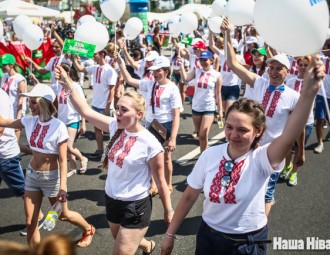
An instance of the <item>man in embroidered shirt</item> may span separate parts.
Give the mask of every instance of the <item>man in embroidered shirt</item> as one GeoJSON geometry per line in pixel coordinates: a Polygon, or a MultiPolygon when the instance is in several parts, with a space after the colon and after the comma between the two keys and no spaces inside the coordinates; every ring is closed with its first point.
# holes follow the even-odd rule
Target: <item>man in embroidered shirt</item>
{"type": "MultiPolygon", "coordinates": [[[[266,116],[266,125],[267,127],[260,141],[261,145],[271,142],[272,140],[281,135],[290,113],[294,109],[299,97],[299,93],[284,85],[284,81],[290,70],[290,62],[285,54],[279,54],[267,60],[269,76],[269,81],[248,70],[237,62],[234,51],[231,46],[231,40],[228,20],[225,19],[221,27],[223,34],[226,28],[227,40],[227,64],[240,79],[249,86],[250,86],[253,92],[249,99],[254,99],[263,105],[266,116]]],[[[266,206],[266,214],[269,214],[271,207],[274,202],[275,186],[279,177],[280,173],[273,173],[270,178],[265,198],[266,206]]],[[[304,144],[305,132],[303,131],[298,140],[299,152],[294,163],[299,166],[303,165],[305,152],[304,149],[304,144]]]]}
{"type": "MultiPolygon", "coordinates": [[[[115,90],[115,86],[117,81],[118,76],[117,72],[105,61],[106,51],[102,50],[94,54],[94,59],[97,64],[92,66],[86,67],[81,66],[76,56],[73,57],[73,62],[74,66],[78,72],[83,72],[86,74],[93,74],[93,85],[92,108],[96,111],[105,115],[110,116],[110,107],[114,97],[115,90]]],[[[94,126],[95,134],[97,145],[97,149],[95,153],[91,155],[91,157],[100,158],[103,152],[103,135],[102,131],[94,126]]]]}

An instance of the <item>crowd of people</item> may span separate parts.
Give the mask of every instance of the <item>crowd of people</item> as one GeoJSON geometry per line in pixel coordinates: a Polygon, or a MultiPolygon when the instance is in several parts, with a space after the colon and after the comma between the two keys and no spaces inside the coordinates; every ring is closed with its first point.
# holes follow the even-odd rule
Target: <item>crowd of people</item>
{"type": "Polygon", "coordinates": [[[54,55],[44,68],[28,58],[24,59],[40,74],[51,73],[50,86],[40,83],[33,73],[28,77],[36,83],[29,92],[26,77],[17,72],[15,56],[7,53],[1,56],[2,77],[0,87],[0,177],[16,195],[23,198],[26,217],[26,230],[21,231],[27,235],[28,250],[43,247],[39,229],[44,221],[44,214],[41,210],[42,197],[48,197],[51,206],[60,201],[63,208],[59,220],[70,222],[82,230],[82,236],[76,246],[84,248],[90,245],[97,230],[77,212],[69,210],[67,199],[68,191],[67,178],[77,173],[84,174],[88,169],[89,160],[101,161],[107,172],[104,197],[106,209],[106,216],[114,242],[112,254],[134,254],[139,249],[145,254],[152,254],[156,246],[154,240],[146,240],[145,235],[151,222],[153,196],[159,194],[164,209],[164,221],[168,226],[161,245],[161,254],[172,254],[176,232],[201,193],[205,196],[201,224],[197,233],[195,254],[266,254],[268,228],[266,223],[275,200],[275,187],[280,178],[292,186],[298,185],[298,168],[305,163],[305,149],[315,122],[318,142],[315,153],[323,153],[323,125],[327,121],[325,100],[330,104],[330,59],[321,52],[320,56],[303,56],[294,58],[269,47],[252,27],[246,27],[242,37],[239,29],[232,31],[229,21],[224,18],[219,35],[211,33],[204,39],[204,30],[200,26],[190,46],[182,44],[178,38],[173,39],[173,56],[164,56],[161,48],[163,41],[158,24],[153,26],[153,44],[146,43],[144,31],[138,36],[138,47],[131,47],[118,27],[116,40],[112,37],[106,47],[95,54],[92,60],[62,53],[63,37],[70,36],[75,32],[73,25],[64,34],[52,24],[49,33],[54,40],[52,44],[54,55]],[[195,131],[190,135],[198,141],[201,154],[187,180],[188,185],[177,206],[173,208],[171,200],[173,167],[172,156],[178,146],[177,139],[180,128],[180,113],[187,104],[191,104],[191,119],[195,131]],[[76,135],[86,133],[86,120],[93,125],[97,149],[93,154],[87,157],[75,145],[76,135]],[[224,123],[224,132],[228,142],[212,147],[208,145],[210,128],[215,120],[224,123]],[[83,89],[84,75],[88,75],[89,89],[93,90],[91,106],[87,103],[83,89]],[[20,153],[24,151],[32,155],[24,176],[20,160],[20,153]],[[20,145],[20,132],[25,132],[29,146],[20,145]],[[104,133],[109,133],[109,143],[103,146],[104,133]],[[321,88],[323,83],[327,98],[323,94],[321,88]]]}

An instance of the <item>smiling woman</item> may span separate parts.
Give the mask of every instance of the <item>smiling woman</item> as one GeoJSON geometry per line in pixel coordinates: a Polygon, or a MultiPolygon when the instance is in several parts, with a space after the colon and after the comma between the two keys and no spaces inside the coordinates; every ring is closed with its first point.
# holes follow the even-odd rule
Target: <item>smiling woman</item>
{"type": "Polygon", "coordinates": [[[113,254],[134,254],[138,248],[142,249],[145,254],[150,254],[155,247],[155,242],[146,240],[144,236],[148,229],[151,218],[152,202],[149,190],[151,174],[155,179],[164,209],[164,219],[168,225],[172,218],[173,212],[168,188],[164,176],[164,151],[160,143],[141,125],[140,121],[144,117],[146,106],[145,101],[141,94],[133,91],[127,92],[118,100],[116,107],[116,119],[108,116],[103,115],[91,109],[85,101],[83,101],[68,76],[61,66],[56,67],[56,77],[70,95],[70,99],[77,111],[91,123],[99,128],[99,129],[110,133],[111,138],[108,147],[105,151],[104,160],[104,165],[108,165],[108,171],[105,188],[106,215],[115,243],[113,250],[113,254]]]}

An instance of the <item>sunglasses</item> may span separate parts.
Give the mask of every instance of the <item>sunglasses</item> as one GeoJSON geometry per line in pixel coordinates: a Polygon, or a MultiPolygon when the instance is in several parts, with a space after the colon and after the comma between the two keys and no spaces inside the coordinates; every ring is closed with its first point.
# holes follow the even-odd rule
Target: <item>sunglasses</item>
{"type": "Polygon", "coordinates": [[[37,104],[37,101],[33,101],[29,100],[29,104],[33,104],[33,105],[37,104]]]}
{"type": "Polygon", "coordinates": [[[193,47],[193,50],[199,50],[199,48],[195,47],[193,47]]]}
{"type": "Polygon", "coordinates": [[[309,65],[307,64],[300,64],[297,66],[302,67],[307,67],[309,65]]]}
{"type": "Polygon", "coordinates": [[[224,165],[225,175],[221,178],[220,182],[222,187],[226,188],[227,189],[229,187],[231,179],[231,174],[234,167],[234,161],[226,161],[224,165]]]}

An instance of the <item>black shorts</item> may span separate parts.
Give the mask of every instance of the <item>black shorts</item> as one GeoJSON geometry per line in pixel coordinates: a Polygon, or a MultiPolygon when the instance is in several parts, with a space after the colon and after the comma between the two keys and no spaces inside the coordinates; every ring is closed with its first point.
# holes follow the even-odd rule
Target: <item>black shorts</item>
{"type": "Polygon", "coordinates": [[[150,196],[139,200],[133,201],[125,201],[117,200],[113,199],[106,194],[105,193],[106,215],[108,221],[115,224],[119,224],[123,227],[136,229],[148,227],[151,221],[152,201],[152,197],[150,196]]]}

